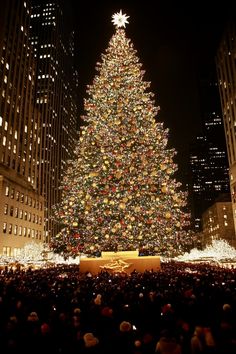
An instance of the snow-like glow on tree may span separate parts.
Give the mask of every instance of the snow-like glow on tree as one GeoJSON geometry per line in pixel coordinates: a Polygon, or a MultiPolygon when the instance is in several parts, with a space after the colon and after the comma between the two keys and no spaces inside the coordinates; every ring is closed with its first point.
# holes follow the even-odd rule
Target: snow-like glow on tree
{"type": "Polygon", "coordinates": [[[51,240],[50,247],[57,253],[62,254],[66,257],[83,252],[87,254],[107,250],[133,250],[144,246],[151,253],[170,255],[180,251],[185,234],[183,230],[188,224],[189,216],[185,211],[187,193],[180,190],[181,184],[173,177],[178,168],[174,161],[176,150],[167,147],[169,130],[163,128],[163,124],[155,119],[160,108],[155,106],[154,94],[147,91],[151,83],[144,81],[144,71],[132,43],[127,37],[124,29],[117,27],[115,33],[110,40],[109,45],[96,67],[97,72],[92,85],[88,86],[85,101],[85,114],[82,118],[85,124],[81,127],[79,143],[76,149],[76,159],[70,162],[62,183],[62,202],[54,207],[54,218],[63,226],[59,234],[51,240]]]}

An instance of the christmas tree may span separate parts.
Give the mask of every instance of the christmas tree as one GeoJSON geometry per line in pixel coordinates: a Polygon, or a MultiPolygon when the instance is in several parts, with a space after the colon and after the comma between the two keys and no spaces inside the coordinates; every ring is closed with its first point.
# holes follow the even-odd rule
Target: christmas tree
{"type": "Polygon", "coordinates": [[[102,58],[96,67],[97,73],[92,84],[87,89],[88,97],[84,101],[86,115],[82,117],[84,123],[80,129],[80,137],[76,152],[76,159],[70,162],[62,183],[62,201],[54,207],[54,217],[61,225],[61,231],[51,241],[50,245],[54,252],[62,254],[66,257],[79,255],[77,253],[95,254],[100,251],[145,249],[150,254],[175,255],[181,251],[181,240],[184,228],[188,224],[189,216],[185,211],[187,193],[180,190],[181,183],[173,177],[178,168],[174,161],[176,151],[172,148],[167,148],[169,130],[163,128],[163,123],[155,121],[159,109],[154,102],[154,94],[147,91],[151,84],[143,79],[145,73],[142,68],[133,45],[124,30],[128,17],[120,11],[112,16],[116,29],[102,58]]]}

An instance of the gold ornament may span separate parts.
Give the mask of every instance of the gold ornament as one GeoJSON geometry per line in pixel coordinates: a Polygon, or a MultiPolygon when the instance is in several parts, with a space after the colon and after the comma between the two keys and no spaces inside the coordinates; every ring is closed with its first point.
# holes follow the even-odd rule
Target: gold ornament
{"type": "Polygon", "coordinates": [[[94,177],[98,176],[98,173],[96,172],[90,172],[89,175],[89,177],[94,177]]]}
{"type": "Polygon", "coordinates": [[[162,186],[161,191],[163,192],[161,193],[166,193],[167,191],[167,187],[166,186],[162,186]]]}
{"type": "Polygon", "coordinates": [[[171,213],[170,212],[166,212],[165,216],[167,219],[171,218],[171,213]]]}
{"type": "Polygon", "coordinates": [[[73,224],[71,224],[75,227],[79,225],[78,224],[77,222],[73,222],[73,224]]]}
{"type": "Polygon", "coordinates": [[[126,208],[126,204],[124,203],[120,203],[119,206],[120,209],[125,209],[126,208]]]}
{"type": "Polygon", "coordinates": [[[119,171],[115,173],[115,177],[118,179],[120,179],[122,175],[120,171],[119,171]]]}
{"type": "Polygon", "coordinates": [[[160,168],[162,171],[166,169],[168,167],[164,164],[162,164],[161,163],[160,168]]]}

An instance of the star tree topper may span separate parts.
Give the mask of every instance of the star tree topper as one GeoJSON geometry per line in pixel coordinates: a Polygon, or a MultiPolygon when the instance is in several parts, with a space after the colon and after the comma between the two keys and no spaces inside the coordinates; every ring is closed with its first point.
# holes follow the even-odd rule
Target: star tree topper
{"type": "Polygon", "coordinates": [[[114,25],[118,28],[124,27],[124,29],[129,22],[126,20],[131,16],[127,16],[127,15],[122,13],[122,10],[119,11],[121,12],[115,13],[112,17],[112,21],[114,25]]]}

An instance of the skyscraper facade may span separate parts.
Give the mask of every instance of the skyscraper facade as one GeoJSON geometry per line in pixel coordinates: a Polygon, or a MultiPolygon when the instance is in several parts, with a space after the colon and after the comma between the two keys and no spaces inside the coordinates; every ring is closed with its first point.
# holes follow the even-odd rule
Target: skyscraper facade
{"type": "Polygon", "coordinates": [[[9,256],[16,255],[24,245],[32,239],[40,241],[43,239],[43,222],[44,216],[43,207],[44,201],[40,192],[41,180],[40,174],[41,144],[41,117],[34,104],[36,79],[36,64],[29,38],[30,22],[30,7],[27,1],[4,0],[1,2],[0,21],[0,138],[0,196],[1,200],[0,213],[0,254],[5,254],[9,256]]]}
{"type": "Polygon", "coordinates": [[[60,200],[60,184],[68,160],[73,158],[74,147],[77,136],[77,104],[76,89],[78,85],[77,73],[74,67],[74,35],[69,8],[59,0],[52,2],[35,0],[31,1],[3,0],[0,15],[0,166],[0,195],[1,199],[0,216],[0,254],[5,254],[9,256],[17,255],[25,244],[32,240],[40,242],[49,242],[51,234],[57,232],[50,215],[52,206],[60,200]]]}
{"type": "Polygon", "coordinates": [[[224,126],[225,135],[227,146],[227,151],[229,163],[230,186],[234,223],[236,231],[236,64],[235,60],[236,54],[236,24],[235,19],[229,22],[223,34],[216,56],[216,64],[220,95],[224,126]]]}
{"type": "Polygon", "coordinates": [[[32,9],[30,25],[30,39],[34,52],[34,57],[37,61],[36,78],[36,106],[41,115],[41,137],[42,141],[41,148],[41,168],[40,172],[41,184],[41,192],[45,199],[45,241],[48,242],[51,235],[58,231],[51,218],[51,209],[61,198],[60,183],[66,166],[66,162],[73,157],[75,140],[77,136],[77,123],[76,80],[74,64],[74,34],[71,20],[72,16],[68,16],[70,8],[66,6],[65,2],[58,1],[52,1],[32,0],[32,9]]]}
{"type": "Polygon", "coordinates": [[[202,134],[197,137],[190,147],[190,182],[189,186],[190,190],[192,214],[192,224],[195,231],[202,231],[202,215],[215,201],[221,198],[226,199],[230,202],[228,163],[223,124],[221,116],[219,94],[217,85],[214,75],[206,79],[201,81],[200,93],[202,112],[202,134]]]}

